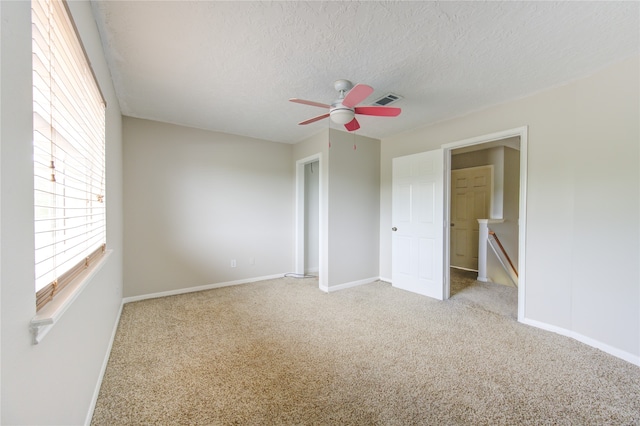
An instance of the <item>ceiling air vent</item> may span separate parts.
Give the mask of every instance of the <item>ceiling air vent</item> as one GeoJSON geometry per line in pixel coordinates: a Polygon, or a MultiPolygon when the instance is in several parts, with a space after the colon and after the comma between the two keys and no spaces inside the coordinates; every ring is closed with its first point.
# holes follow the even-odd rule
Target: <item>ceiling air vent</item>
{"type": "Polygon", "coordinates": [[[387,106],[396,102],[402,99],[404,99],[400,96],[392,93],[388,93],[388,94],[379,99],[375,101],[372,105],[383,106],[387,106]]]}

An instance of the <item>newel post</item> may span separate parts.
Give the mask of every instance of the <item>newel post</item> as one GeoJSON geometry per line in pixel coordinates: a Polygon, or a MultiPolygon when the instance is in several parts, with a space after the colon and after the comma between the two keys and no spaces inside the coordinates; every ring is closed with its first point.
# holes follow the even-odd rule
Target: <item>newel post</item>
{"type": "Polygon", "coordinates": [[[477,219],[479,226],[479,236],[478,259],[478,275],[477,280],[483,282],[488,282],[489,280],[487,276],[487,246],[488,238],[489,234],[488,219],[477,219]]]}

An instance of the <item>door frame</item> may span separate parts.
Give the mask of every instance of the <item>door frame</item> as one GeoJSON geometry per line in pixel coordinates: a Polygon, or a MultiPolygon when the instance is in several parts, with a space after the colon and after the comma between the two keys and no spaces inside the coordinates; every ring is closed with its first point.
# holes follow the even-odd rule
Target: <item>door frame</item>
{"type": "Polygon", "coordinates": [[[318,276],[319,288],[322,290],[327,288],[327,258],[323,250],[326,244],[327,232],[323,213],[324,209],[323,161],[321,152],[296,161],[295,215],[295,247],[294,270],[297,275],[305,275],[305,165],[318,161],[319,196],[318,211],[319,224],[318,253],[318,276]]]}
{"type": "Polygon", "coordinates": [[[528,126],[520,127],[440,145],[444,152],[444,210],[445,225],[444,240],[444,266],[443,293],[446,300],[450,297],[450,225],[451,193],[451,152],[455,149],[475,145],[483,144],[512,137],[520,137],[520,168],[518,242],[518,321],[522,322],[525,318],[526,272],[526,228],[527,178],[528,126]]]}

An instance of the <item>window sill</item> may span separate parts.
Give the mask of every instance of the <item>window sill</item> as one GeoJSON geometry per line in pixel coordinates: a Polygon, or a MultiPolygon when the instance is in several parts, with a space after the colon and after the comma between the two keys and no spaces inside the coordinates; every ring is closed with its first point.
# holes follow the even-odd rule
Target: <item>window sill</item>
{"type": "Polygon", "coordinates": [[[103,267],[113,250],[107,250],[100,260],[85,270],[78,278],[68,285],[48,303],[31,319],[29,327],[32,337],[32,344],[37,344],[41,342],[48,333],[55,325],[66,311],[82,292],[93,278],[103,267]]]}

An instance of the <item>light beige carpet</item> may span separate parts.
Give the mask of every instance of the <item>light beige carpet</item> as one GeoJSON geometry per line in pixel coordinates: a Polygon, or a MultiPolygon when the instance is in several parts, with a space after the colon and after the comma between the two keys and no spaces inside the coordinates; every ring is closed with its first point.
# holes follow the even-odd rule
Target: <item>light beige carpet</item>
{"type": "Polygon", "coordinates": [[[640,368],[573,340],[516,322],[515,288],[475,282],[472,276],[455,276],[454,296],[444,303],[393,288],[388,283],[378,282],[329,294],[318,291],[317,280],[286,278],[133,303],[125,305],[93,418],[93,425],[172,424],[227,425],[518,425],[640,425],[640,368]]]}

